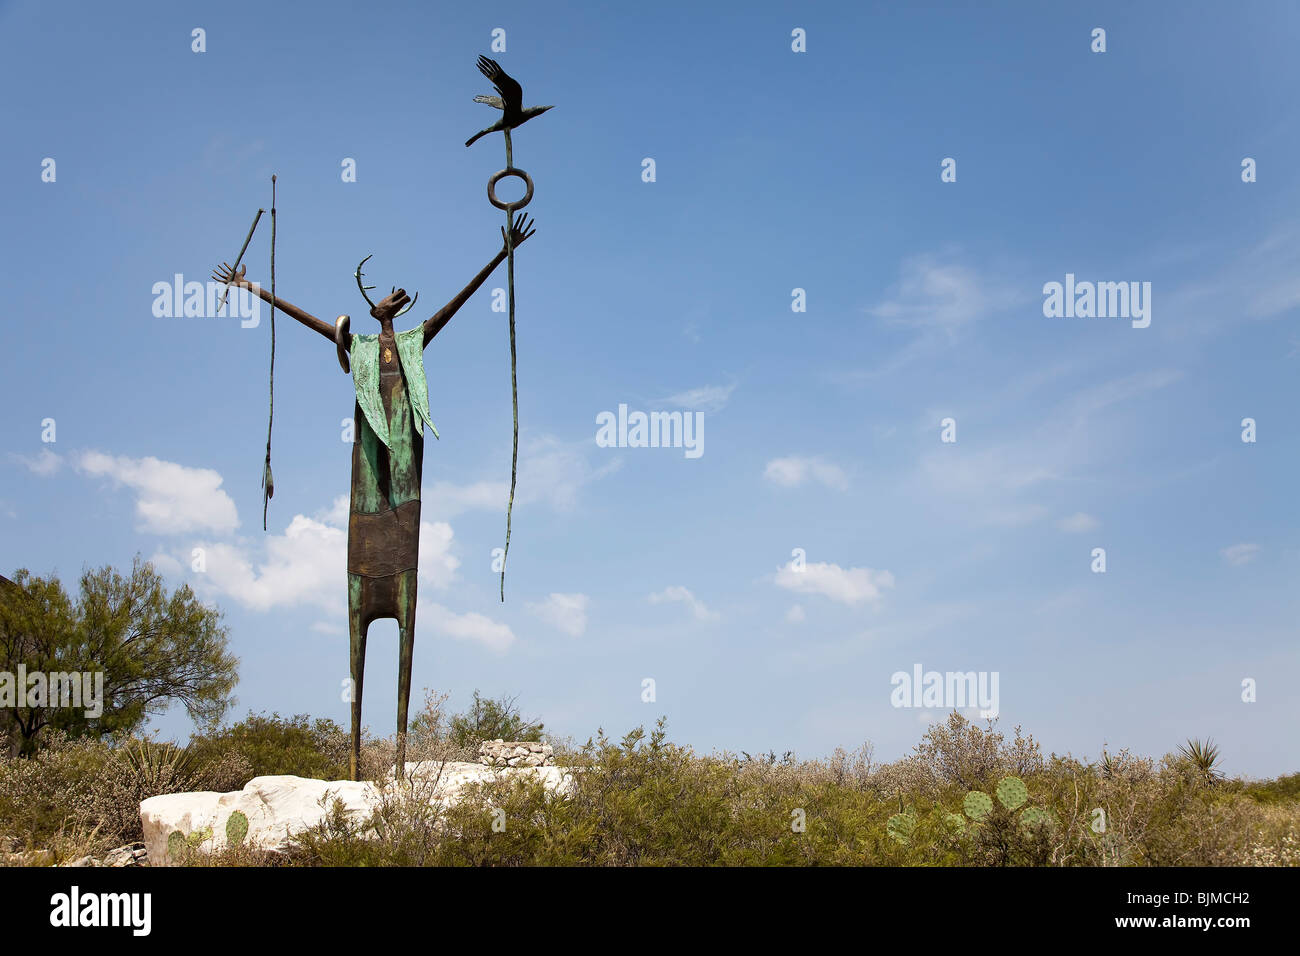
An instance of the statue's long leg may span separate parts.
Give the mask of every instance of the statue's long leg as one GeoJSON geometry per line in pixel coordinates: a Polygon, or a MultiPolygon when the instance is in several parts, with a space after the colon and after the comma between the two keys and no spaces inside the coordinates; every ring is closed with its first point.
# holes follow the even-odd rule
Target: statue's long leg
{"type": "Polygon", "coordinates": [[[350,665],[352,682],[350,776],[353,781],[360,780],[360,761],[362,700],[367,624],[362,621],[362,582],[360,576],[349,574],[350,665]]]}
{"type": "Polygon", "coordinates": [[[417,577],[415,570],[401,573],[397,582],[397,600],[400,647],[399,652],[397,735],[396,771],[399,776],[404,775],[409,702],[412,671],[417,577]]]}

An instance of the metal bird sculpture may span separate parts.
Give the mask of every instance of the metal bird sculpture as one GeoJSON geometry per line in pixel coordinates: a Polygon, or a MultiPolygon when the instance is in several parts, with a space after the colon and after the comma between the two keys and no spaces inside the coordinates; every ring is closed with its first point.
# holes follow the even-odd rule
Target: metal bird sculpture
{"type": "Polygon", "coordinates": [[[520,84],[508,75],[495,60],[480,55],[477,68],[491,81],[500,96],[479,95],[474,97],[475,102],[482,103],[503,111],[503,115],[500,121],[480,131],[465,142],[467,148],[484,135],[496,131],[509,131],[552,108],[547,106],[522,107],[522,90],[520,84]]]}

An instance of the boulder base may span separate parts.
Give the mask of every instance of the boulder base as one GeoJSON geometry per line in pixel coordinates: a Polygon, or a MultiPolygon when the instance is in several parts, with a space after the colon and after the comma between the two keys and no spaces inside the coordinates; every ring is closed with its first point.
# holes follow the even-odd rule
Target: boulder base
{"type": "MultiPolygon", "coordinates": [[[[281,850],[294,835],[323,821],[335,799],[341,802],[349,817],[361,822],[377,807],[380,797],[378,788],[371,782],[325,781],[288,775],[255,777],[240,791],[227,793],[197,792],[162,795],[144,800],[140,806],[145,845],[151,865],[177,864],[169,847],[169,840],[178,847],[181,841],[194,852],[209,853],[226,847],[229,839],[265,850],[281,850]]],[[[493,768],[478,763],[429,761],[407,765],[407,776],[428,787],[431,802],[451,805],[465,786],[502,777],[534,776],[555,793],[567,793],[572,780],[563,768],[536,766],[493,768]]]]}

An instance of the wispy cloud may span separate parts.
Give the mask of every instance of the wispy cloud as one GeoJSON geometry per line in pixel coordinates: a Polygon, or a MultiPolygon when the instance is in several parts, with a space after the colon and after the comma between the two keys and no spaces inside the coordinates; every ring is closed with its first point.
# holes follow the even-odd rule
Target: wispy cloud
{"type": "Polygon", "coordinates": [[[34,456],[27,456],[16,453],[10,453],[9,457],[23,465],[34,474],[41,477],[50,477],[59,471],[63,463],[62,457],[47,447],[34,456]]]}
{"type": "Polygon", "coordinates": [[[792,488],[803,484],[809,480],[836,490],[846,490],[849,485],[848,479],[842,468],[817,457],[790,456],[770,460],[766,465],[764,472],[765,479],[781,487],[792,488]]]}
{"type": "Polygon", "coordinates": [[[709,412],[718,412],[726,405],[737,385],[733,383],[729,385],[708,385],[678,393],[663,398],[658,402],[688,409],[709,412]]]}
{"type": "Polygon", "coordinates": [[[1227,563],[1233,566],[1242,566],[1251,562],[1257,557],[1260,551],[1260,545],[1253,543],[1239,543],[1221,549],[1220,554],[1227,563]]]}
{"type": "Polygon", "coordinates": [[[689,607],[695,619],[701,621],[714,620],[719,617],[718,613],[709,610],[705,604],[694,596],[690,590],[683,586],[669,586],[660,592],[649,595],[648,600],[654,604],[673,602],[684,603],[689,607]]]}
{"type": "Polygon", "coordinates": [[[526,603],[526,609],[551,626],[562,632],[574,637],[582,636],[587,626],[587,610],[591,601],[587,595],[579,593],[550,593],[544,601],[526,603]]]}
{"type": "Polygon", "coordinates": [[[957,252],[931,253],[914,256],[903,261],[900,278],[888,297],[867,310],[869,314],[887,323],[921,329],[942,330],[951,334],[968,324],[1028,300],[1028,293],[983,269],[978,269],[959,261],[957,252]]]}
{"type": "MultiPolygon", "coordinates": [[[[576,506],[583,488],[616,472],[622,465],[622,458],[615,458],[599,465],[593,464],[590,457],[591,442],[564,443],[550,435],[533,440],[521,449],[515,506],[526,506],[543,503],[560,512],[571,512],[576,506]]],[[[509,493],[509,480],[482,480],[465,484],[439,480],[428,484],[424,496],[424,511],[442,518],[450,518],[469,511],[504,509],[509,493]]]]}
{"type": "Polygon", "coordinates": [[[1060,530],[1069,533],[1086,533],[1097,528],[1100,524],[1094,516],[1081,512],[1060,518],[1056,524],[1060,530]]]}

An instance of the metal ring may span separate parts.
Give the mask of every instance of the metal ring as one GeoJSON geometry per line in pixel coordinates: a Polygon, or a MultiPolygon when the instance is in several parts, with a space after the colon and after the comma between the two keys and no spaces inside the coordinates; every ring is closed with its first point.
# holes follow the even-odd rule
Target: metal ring
{"type": "Polygon", "coordinates": [[[507,168],[494,173],[488,183],[487,190],[490,203],[497,208],[511,212],[524,207],[530,203],[533,196],[534,188],[533,182],[527,173],[520,169],[514,168],[507,168]],[[495,195],[495,186],[503,178],[509,176],[518,177],[525,181],[527,188],[525,196],[520,200],[508,203],[500,202],[495,195]]]}
{"type": "Polygon", "coordinates": [[[340,315],[336,321],[334,335],[338,360],[344,373],[350,373],[350,367],[346,343],[349,339],[350,319],[348,315],[340,315]]]}

